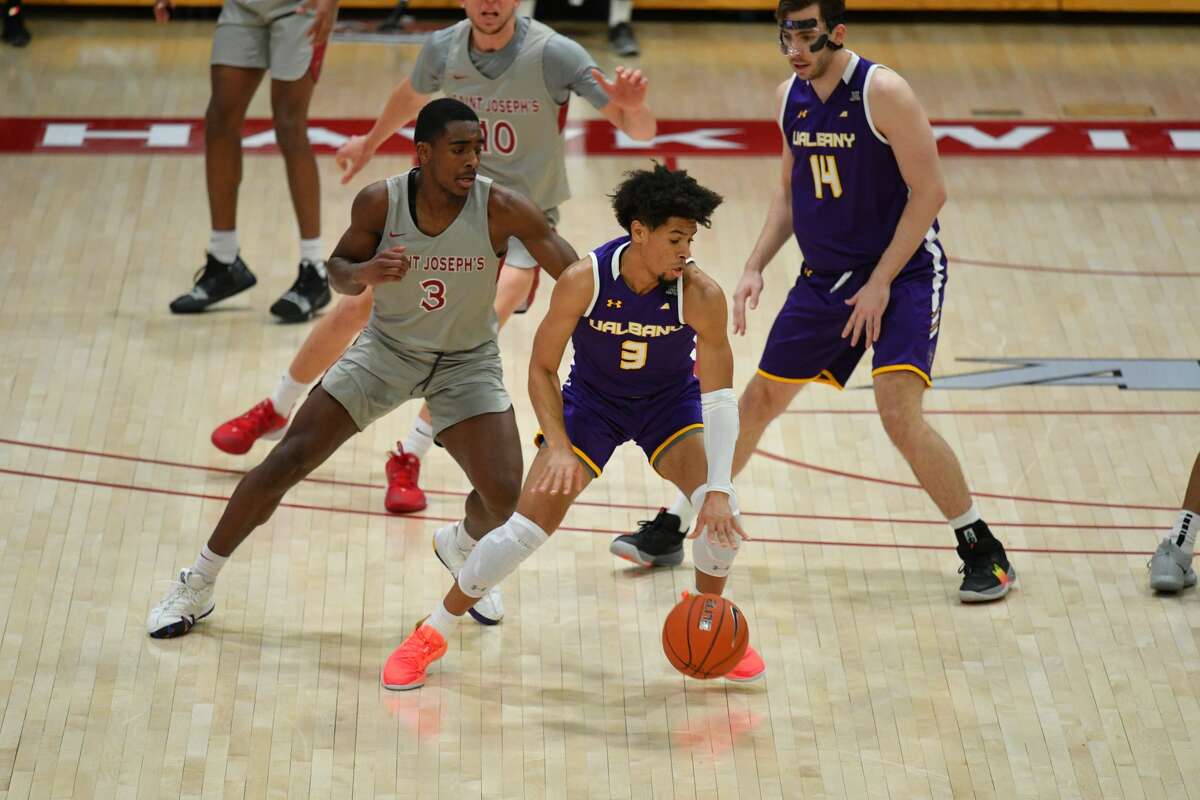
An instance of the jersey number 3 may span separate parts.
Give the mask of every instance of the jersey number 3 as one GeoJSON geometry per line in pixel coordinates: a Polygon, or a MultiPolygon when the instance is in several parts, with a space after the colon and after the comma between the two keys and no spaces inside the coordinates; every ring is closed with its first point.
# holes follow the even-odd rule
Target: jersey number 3
{"type": "Polygon", "coordinates": [[[637,370],[642,368],[646,365],[647,355],[648,343],[644,342],[628,341],[623,341],[621,347],[621,355],[620,368],[624,370],[637,370]]]}
{"type": "Polygon", "coordinates": [[[424,291],[425,295],[420,302],[421,307],[425,312],[430,312],[438,310],[446,305],[445,294],[445,285],[441,280],[433,279],[422,280],[420,285],[424,291]]]}
{"type": "Polygon", "coordinates": [[[809,158],[813,178],[815,195],[817,199],[824,199],[824,186],[829,185],[831,196],[836,199],[842,195],[843,190],[834,155],[821,155],[813,154],[809,158]]]}

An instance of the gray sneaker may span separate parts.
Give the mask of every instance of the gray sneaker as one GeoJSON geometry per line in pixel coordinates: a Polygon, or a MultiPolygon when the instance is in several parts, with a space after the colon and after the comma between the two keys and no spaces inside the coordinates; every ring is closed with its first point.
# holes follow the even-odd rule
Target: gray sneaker
{"type": "Polygon", "coordinates": [[[1155,592],[1175,593],[1194,586],[1197,581],[1196,573],[1192,566],[1193,555],[1186,553],[1168,537],[1161,542],[1149,563],[1150,577],[1150,586],[1155,592]]]}

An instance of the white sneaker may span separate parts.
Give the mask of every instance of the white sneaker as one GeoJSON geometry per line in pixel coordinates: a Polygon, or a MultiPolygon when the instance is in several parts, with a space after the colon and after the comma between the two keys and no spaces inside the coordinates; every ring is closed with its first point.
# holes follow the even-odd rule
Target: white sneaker
{"type": "MultiPolygon", "coordinates": [[[[438,528],[433,537],[433,548],[436,556],[456,580],[470,553],[462,551],[456,543],[458,522],[438,528]]],[[[504,617],[504,609],[500,593],[497,588],[491,588],[468,612],[479,623],[485,625],[497,625],[504,617]]]]}
{"type": "Polygon", "coordinates": [[[1168,537],[1161,541],[1149,564],[1151,588],[1156,592],[1174,593],[1196,585],[1197,577],[1192,565],[1193,558],[1192,554],[1186,553],[1168,537]]]}
{"type": "Polygon", "coordinates": [[[172,584],[172,588],[160,602],[150,610],[147,623],[148,634],[155,639],[173,638],[187,634],[196,623],[211,614],[215,607],[213,598],[215,583],[211,583],[189,569],[182,569],[178,581],[172,584]]]}

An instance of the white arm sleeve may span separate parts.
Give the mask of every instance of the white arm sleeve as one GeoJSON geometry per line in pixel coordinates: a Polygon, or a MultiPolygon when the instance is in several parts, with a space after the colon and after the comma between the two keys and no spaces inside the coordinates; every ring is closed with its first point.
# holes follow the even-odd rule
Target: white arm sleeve
{"type": "Polygon", "coordinates": [[[739,431],[738,405],[732,388],[726,388],[701,394],[704,429],[704,441],[708,465],[707,490],[733,495],[732,470],[734,451],[739,431]]]}

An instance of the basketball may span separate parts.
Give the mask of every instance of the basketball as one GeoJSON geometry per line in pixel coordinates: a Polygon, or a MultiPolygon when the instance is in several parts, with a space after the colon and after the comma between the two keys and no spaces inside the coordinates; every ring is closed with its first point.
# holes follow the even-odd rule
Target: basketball
{"type": "Polygon", "coordinates": [[[749,639],[748,625],[745,617],[737,606],[720,596],[711,594],[689,595],[682,599],[667,616],[662,633],[663,649],[672,666],[688,677],[704,680],[723,676],[735,667],[745,654],[749,639]]]}

